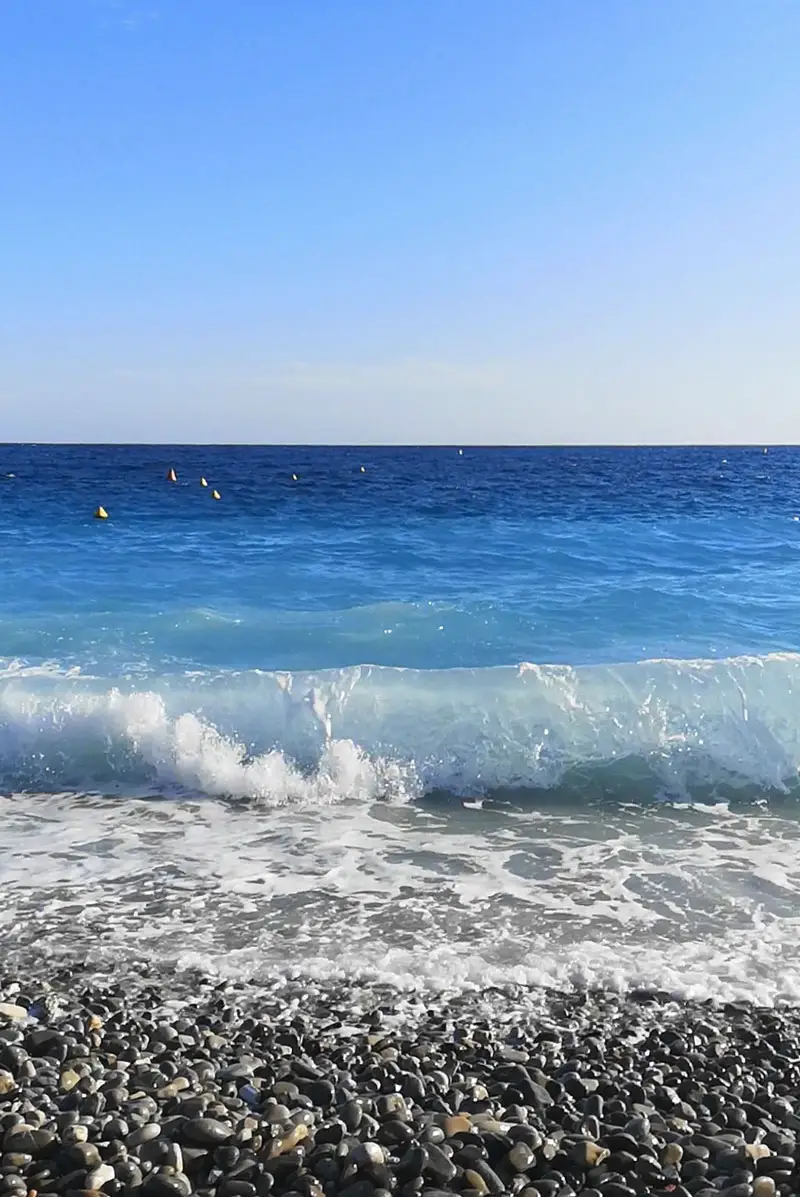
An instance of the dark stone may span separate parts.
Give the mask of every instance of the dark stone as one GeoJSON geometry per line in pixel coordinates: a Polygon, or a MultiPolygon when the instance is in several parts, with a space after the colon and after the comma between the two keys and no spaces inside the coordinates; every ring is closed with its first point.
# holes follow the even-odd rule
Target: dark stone
{"type": "Polygon", "coordinates": [[[446,1185],[457,1175],[458,1169],[451,1159],[441,1148],[434,1144],[428,1144],[425,1149],[427,1157],[424,1170],[425,1174],[441,1184],[446,1185]]]}
{"type": "Polygon", "coordinates": [[[215,1146],[226,1143],[233,1137],[234,1131],[230,1125],[208,1117],[202,1117],[195,1119],[186,1119],[181,1128],[181,1140],[203,1146],[215,1146]]]}
{"type": "Polygon", "coordinates": [[[186,1176],[182,1173],[171,1173],[163,1171],[158,1171],[150,1174],[145,1181],[142,1192],[149,1197],[191,1197],[192,1191],[192,1185],[186,1176]]]}

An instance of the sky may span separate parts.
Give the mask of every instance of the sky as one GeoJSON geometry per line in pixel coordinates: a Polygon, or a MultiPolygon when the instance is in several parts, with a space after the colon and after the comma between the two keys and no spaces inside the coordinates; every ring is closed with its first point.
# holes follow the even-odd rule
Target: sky
{"type": "Polygon", "coordinates": [[[800,4],[789,0],[221,0],[2,0],[0,24],[4,58],[0,92],[0,441],[385,443],[800,443],[800,4]]]}

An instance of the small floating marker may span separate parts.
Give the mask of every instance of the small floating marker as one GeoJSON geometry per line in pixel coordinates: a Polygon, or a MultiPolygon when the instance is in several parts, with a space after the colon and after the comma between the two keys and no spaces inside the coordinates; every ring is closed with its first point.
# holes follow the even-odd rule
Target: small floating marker
{"type": "Polygon", "coordinates": [[[295,473],[293,473],[292,476],[292,480],[294,481],[298,481],[298,475],[295,473]]]}
{"type": "Polygon", "coordinates": [[[212,489],[212,498],[215,500],[220,500],[221,498],[220,492],[218,490],[214,489],[213,491],[212,489]]]}
{"type": "Polygon", "coordinates": [[[763,450],[764,455],[765,454],[768,454],[768,448],[765,447],[763,450]]]}
{"type": "Polygon", "coordinates": [[[173,483],[177,483],[177,476],[176,472],[174,468],[170,468],[167,473],[166,477],[169,482],[173,483]]]}
{"type": "Polygon", "coordinates": [[[459,448],[458,453],[459,456],[463,456],[463,449],[459,448]]]}
{"type": "Polygon", "coordinates": [[[363,474],[367,473],[366,472],[366,470],[364,466],[362,465],[360,468],[360,472],[363,474]]]}
{"type": "Polygon", "coordinates": [[[105,508],[101,505],[95,510],[94,514],[94,518],[101,520],[105,520],[109,518],[108,514],[105,508]]]}
{"type": "Polygon", "coordinates": [[[200,483],[201,487],[208,487],[208,483],[206,478],[205,477],[201,477],[200,479],[200,483]]]}

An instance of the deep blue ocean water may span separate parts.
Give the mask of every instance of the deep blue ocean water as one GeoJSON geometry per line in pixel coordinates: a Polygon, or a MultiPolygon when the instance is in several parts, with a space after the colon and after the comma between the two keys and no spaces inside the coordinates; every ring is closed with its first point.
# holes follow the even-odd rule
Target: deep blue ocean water
{"type": "Polygon", "coordinates": [[[9,849],[0,865],[0,943],[73,947],[101,910],[107,951],[193,952],[224,966],[342,968],[398,979],[542,978],[551,984],[660,982],[696,992],[800,993],[798,960],[800,715],[800,449],[778,447],[602,449],[0,446],[0,806],[9,849]]]}
{"type": "Polygon", "coordinates": [[[509,665],[524,661],[586,665],[656,658],[723,657],[800,648],[800,607],[796,600],[796,567],[800,536],[800,450],[776,448],[586,449],[329,448],[29,446],[0,447],[0,544],[7,566],[0,601],[4,657],[120,672],[164,673],[190,669],[325,669],[365,663],[420,669],[509,665]],[[107,524],[90,518],[100,502],[110,511],[107,524]],[[164,480],[170,467],[178,472],[177,486],[164,480]]]}

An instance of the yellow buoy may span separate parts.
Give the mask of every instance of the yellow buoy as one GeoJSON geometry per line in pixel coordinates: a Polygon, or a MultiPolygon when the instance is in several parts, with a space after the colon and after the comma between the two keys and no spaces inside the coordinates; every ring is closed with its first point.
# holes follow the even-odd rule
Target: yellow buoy
{"type": "Polygon", "coordinates": [[[215,500],[220,500],[221,498],[220,492],[218,490],[214,489],[213,491],[212,489],[212,498],[215,500]]]}
{"type": "Polygon", "coordinates": [[[177,476],[176,472],[174,468],[170,468],[166,476],[167,480],[173,483],[177,482],[177,476]]]}
{"type": "Polygon", "coordinates": [[[200,483],[201,487],[207,487],[208,483],[205,477],[201,477],[200,479],[200,483]]]}
{"type": "Polygon", "coordinates": [[[99,506],[94,513],[94,518],[102,520],[109,519],[108,514],[106,510],[103,506],[99,506]]]}

